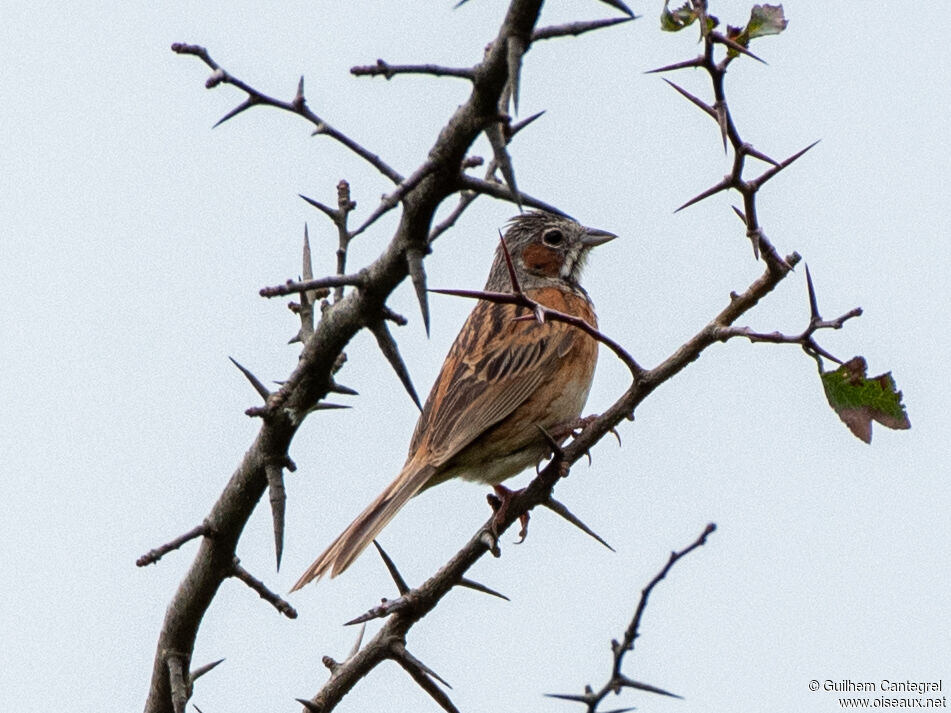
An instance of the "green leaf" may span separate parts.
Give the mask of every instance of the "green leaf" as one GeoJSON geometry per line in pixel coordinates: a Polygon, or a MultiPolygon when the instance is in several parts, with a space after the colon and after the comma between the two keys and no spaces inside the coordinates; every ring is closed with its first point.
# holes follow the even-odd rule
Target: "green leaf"
{"type": "Polygon", "coordinates": [[[665,4],[661,17],[661,27],[662,31],[675,32],[682,30],[689,26],[697,19],[698,15],[694,10],[689,0],[681,7],[672,11],[668,9],[669,0],[665,0],[665,4]]]}
{"type": "MultiPolygon", "coordinates": [[[[745,27],[728,26],[726,36],[748,49],[751,39],[763,36],[778,34],[784,30],[789,23],[784,17],[782,5],[775,6],[769,5],[755,5],[752,9],[750,19],[745,27]]],[[[740,55],[736,50],[729,49],[728,54],[731,58],[740,55]]]]}
{"type": "Polygon", "coordinates": [[[783,7],[779,5],[756,5],[752,8],[751,16],[745,32],[749,40],[757,37],[778,34],[787,28],[788,22],[784,16],[783,7]]]}
{"type": "Polygon", "coordinates": [[[867,365],[864,357],[856,356],[833,371],[820,372],[823,387],[829,404],[855,436],[867,443],[871,442],[873,420],[891,429],[909,429],[911,425],[902,402],[902,393],[898,391],[890,372],[871,378],[867,378],[867,365]]]}

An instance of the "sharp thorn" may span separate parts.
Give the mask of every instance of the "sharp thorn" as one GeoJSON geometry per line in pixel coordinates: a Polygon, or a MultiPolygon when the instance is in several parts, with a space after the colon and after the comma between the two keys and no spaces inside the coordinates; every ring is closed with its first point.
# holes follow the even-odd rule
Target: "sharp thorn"
{"type": "Polygon", "coordinates": [[[651,70],[646,71],[645,74],[661,73],[671,71],[687,68],[698,68],[703,66],[703,57],[698,57],[694,59],[675,63],[651,70]]]}
{"type": "Polygon", "coordinates": [[[507,53],[508,73],[514,112],[517,116],[518,110],[520,74],[521,70],[522,58],[525,52],[525,42],[514,34],[507,37],[507,53]]]}
{"type": "Polygon", "coordinates": [[[817,321],[821,319],[818,308],[816,292],[815,291],[813,282],[807,263],[805,269],[811,316],[811,321],[817,321]]]}
{"type": "Polygon", "coordinates": [[[563,452],[560,444],[544,427],[537,423],[535,423],[536,428],[539,430],[551,449],[553,454],[560,456],[563,452]]]}
{"type": "Polygon", "coordinates": [[[600,1],[623,12],[632,18],[636,17],[634,14],[626,4],[620,0],[602,0],[600,1]]]}
{"type": "Polygon", "coordinates": [[[718,102],[715,106],[715,116],[720,130],[723,148],[725,155],[728,151],[728,133],[729,129],[728,122],[728,110],[726,101],[718,102]]]}
{"type": "Polygon", "coordinates": [[[610,431],[615,437],[618,443],[619,447],[623,447],[621,437],[619,433],[616,428],[611,428],[610,431]]]}
{"type": "Polygon", "coordinates": [[[675,83],[665,78],[661,78],[676,91],[710,116],[715,119],[717,118],[717,114],[713,108],[675,83]]]}
{"type": "MultiPolygon", "coordinates": [[[[313,279],[313,272],[311,251],[309,239],[309,228],[305,221],[305,227],[302,251],[302,276],[303,280],[309,280],[313,279]]],[[[309,294],[305,292],[301,294],[304,299],[310,300],[309,294]]]]}
{"type": "Polygon", "coordinates": [[[355,654],[359,652],[366,629],[366,624],[364,623],[361,627],[356,641],[353,647],[347,657],[348,659],[352,658],[355,654]]]}
{"type": "Polygon", "coordinates": [[[506,601],[511,601],[509,597],[480,583],[464,577],[459,579],[458,586],[469,588],[486,594],[500,598],[506,601]]]}
{"type": "Polygon", "coordinates": [[[485,132],[492,147],[495,161],[502,173],[504,179],[520,211],[522,210],[522,199],[517,187],[514,170],[507,148],[500,121],[494,121],[486,127],[485,132]]]}
{"type": "Polygon", "coordinates": [[[408,664],[415,667],[429,676],[443,684],[447,688],[452,689],[452,686],[432,669],[421,661],[402,646],[399,652],[399,658],[408,664]]]}
{"type": "Polygon", "coordinates": [[[302,194],[298,194],[301,199],[302,199],[312,206],[318,209],[326,215],[332,220],[336,222],[338,218],[338,213],[336,209],[333,209],[317,200],[311,198],[302,194]]]}
{"type": "Polygon", "coordinates": [[[501,231],[499,231],[500,242],[510,279],[512,290],[514,294],[521,294],[521,289],[509,250],[501,231]]]}
{"type": "Polygon", "coordinates": [[[617,683],[623,686],[670,697],[681,699],[683,697],[655,686],[630,679],[620,674],[616,679],[617,683]]]}
{"type": "Polygon", "coordinates": [[[750,156],[775,166],[779,166],[779,163],[767,155],[747,144],[745,147],[745,152],[750,156]]]}
{"type": "Polygon", "coordinates": [[[239,363],[233,358],[229,356],[229,360],[237,367],[252,385],[258,394],[266,401],[270,396],[270,392],[264,384],[247,369],[239,363]]]}
{"type": "Polygon", "coordinates": [[[673,213],[677,213],[715,194],[727,189],[730,185],[729,176],[721,182],[692,198],[677,208],[673,213]]]}
{"type": "Polygon", "coordinates": [[[769,169],[756,179],[749,183],[755,190],[762,186],[765,182],[772,178],[782,170],[789,166],[818,144],[821,140],[817,140],[803,149],[796,153],[769,169]]]}
{"type": "Polygon", "coordinates": [[[320,402],[311,407],[310,411],[326,410],[349,409],[353,406],[326,402],[320,402]]]}
{"type": "Polygon", "coordinates": [[[755,60],[767,65],[767,62],[754,54],[741,44],[719,33],[716,32],[711,35],[714,41],[722,43],[735,51],[750,57],[755,60]]]}
{"type": "Polygon", "coordinates": [[[547,693],[543,696],[557,699],[577,702],[588,703],[591,699],[591,697],[587,695],[567,694],[557,694],[547,693]]]}
{"type": "Polygon", "coordinates": [[[226,114],[214,124],[212,128],[216,128],[254,105],[256,103],[249,98],[237,106],[226,114]]]}
{"type": "Polygon", "coordinates": [[[189,680],[193,682],[200,677],[212,670],[226,660],[222,658],[218,660],[202,666],[189,673],[189,680]]]}
{"type": "Polygon", "coordinates": [[[593,531],[571,512],[561,503],[550,497],[547,501],[542,503],[542,505],[554,512],[593,538],[601,544],[613,552],[616,551],[607,542],[593,531]]]}
{"type": "Polygon", "coordinates": [[[369,326],[376,339],[379,347],[393,368],[404,387],[420,411],[422,411],[422,406],[406,366],[399,352],[397,345],[384,321],[381,320],[369,326]]]}
{"type": "Polygon", "coordinates": [[[780,166],[785,167],[789,165],[798,159],[813,148],[819,143],[821,142],[821,139],[815,141],[798,152],[781,162],[780,166]]]}
{"type": "Polygon", "coordinates": [[[531,116],[512,125],[509,135],[513,136],[546,113],[544,109],[531,116]]]}
{"type": "Polygon", "coordinates": [[[377,550],[397,588],[400,595],[405,595],[410,589],[406,582],[400,574],[395,564],[378,542],[374,538],[373,543],[377,550]]]}
{"type": "Polygon", "coordinates": [[[272,514],[272,527],[274,538],[276,562],[276,571],[279,571],[282,558],[285,527],[286,492],[283,479],[283,469],[281,465],[267,464],[265,470],[268,484],[269,498],[272,514]]]}
{"type": "Polygon", "coordinates": [[[429,310],[426,283],[426,276],[423,264],[423,256],[421,251],[417,249],[407,249],[406,256],[408,271],[414,286],[422,317],[426,333],[428,338],[430,332],[430,314],[429,310]]]}

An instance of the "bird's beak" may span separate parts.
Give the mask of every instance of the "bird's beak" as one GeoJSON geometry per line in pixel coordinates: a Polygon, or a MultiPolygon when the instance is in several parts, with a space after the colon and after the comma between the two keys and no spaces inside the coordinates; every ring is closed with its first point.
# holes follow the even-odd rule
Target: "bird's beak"
{"type": "Polygon", "coordinates": [[[604,244],[617,237],[617,235],[603,230],[585,227],[585,234],[581,241],[584,246],[589,248],[604,244]]]}

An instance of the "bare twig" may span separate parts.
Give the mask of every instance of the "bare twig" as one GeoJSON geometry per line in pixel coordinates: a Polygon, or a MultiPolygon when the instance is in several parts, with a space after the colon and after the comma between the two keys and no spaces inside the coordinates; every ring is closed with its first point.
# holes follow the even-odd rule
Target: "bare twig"
{"type": "Polygon", "coordinates": [[[707,538],[717,527],[710,523],[693,543],[679,552],[672,552],[666,564],[643,590],[634,614],[620,642],[612,639],[611,646],[613,657],[611,673],[606,683],[596,691],[586,685],[584,694],[545,694],[549,697],[584,703],[587,713],[595,713],[603,700],[611,693],[618,694],[622,688],[626,687],[671,697],[680,698],[676,695],[658,687],[633,680],[624,675],[621,670],[625,655],[634,648],[635,641],[638,637],[642,618],[650,595],[659,582],[663,580],[675,564],[692,551],[705,544],[707,538]]]}
{"type": "Polygon", "coordinates": [[[240,563],[237,557],[235,557],[232,564],[231,575],[243,582],[253,590],[258,593],[260,597],[272,605],[279,612],[288,618],[293,619],[297,618],[297,613],[293,606],[292,606],[278,595],[268,589],[264,583],[251,575],[240,563]]]}
{"type": "Polygon", "coordinates": [[[353,66],[350,71],[354,76],[383,76],[388,80],[399,74],[421,74],[439,77],[447,76],[473,80],[475,75],[474,68],[453,68],[430,64],[400,65],[392,65],[379,58],[375,65],[353,66]]]}
{"type": "Polygon", "coordinates": [[[313,133],[327,136],[343,145],[370,164],[393,183],[398,184],[402,182],[403,177],[378,156],[333,127],[309,109],[303,94],[303,78],[300,79],[294,99],[288,102],[279,100],[269,96],[229,73],[215,61],[211,57],[207,49],[198,45],[183,43],[173,43],[171,49],[178,54],[191,55],[198,57],[214,71],[205,85],[209,89],[223,83],[234,86],[247,94],[247,98],[233,110],[224,116],[215,126],[221,124],[247,109],[256,106],[268,106],[284,110],[301,116],[316,127],[313,133]]]}
{"type": "Polygon", "coordinates": [[[150,551],[136,560],[136,566],[141,567],[156,563],[166,554],[179,548],[187,542],[195,538],[213,536],[214,532],[212,527],[208,522],[204,522],[191,530],[163,545],[150,551]]]}
{"type": "Polygon", "coordinates": [[[259,292],[260,296],[268,298],[291,295],[296,293],[329,287],[353,286],[358,287],[363,286],[365,277],[361,274],[354,275],[337,275],[302,281],[295,281],[289,280],[283,285],[262,288],[259,292]]]}

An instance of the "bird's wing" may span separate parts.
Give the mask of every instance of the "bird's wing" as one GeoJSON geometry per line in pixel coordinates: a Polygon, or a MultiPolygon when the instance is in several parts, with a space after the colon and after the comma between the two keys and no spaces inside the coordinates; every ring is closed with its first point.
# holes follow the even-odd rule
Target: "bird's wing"
{"type": "Polygon", "coordinates": [[[445,463],[485,431],[508,416],[534,392],[553,371],[552,363],[566,356],[582,333],[564,322],[538,322],[532,319],[514,321],[516,316],[532,314],[526,309],[509,304],[498,304],[482,301],[475,307],[452,347],[420,416],[410,447],[411,456],[421,448],[428,450],[426,461],[437,466],[445,463]]]}

